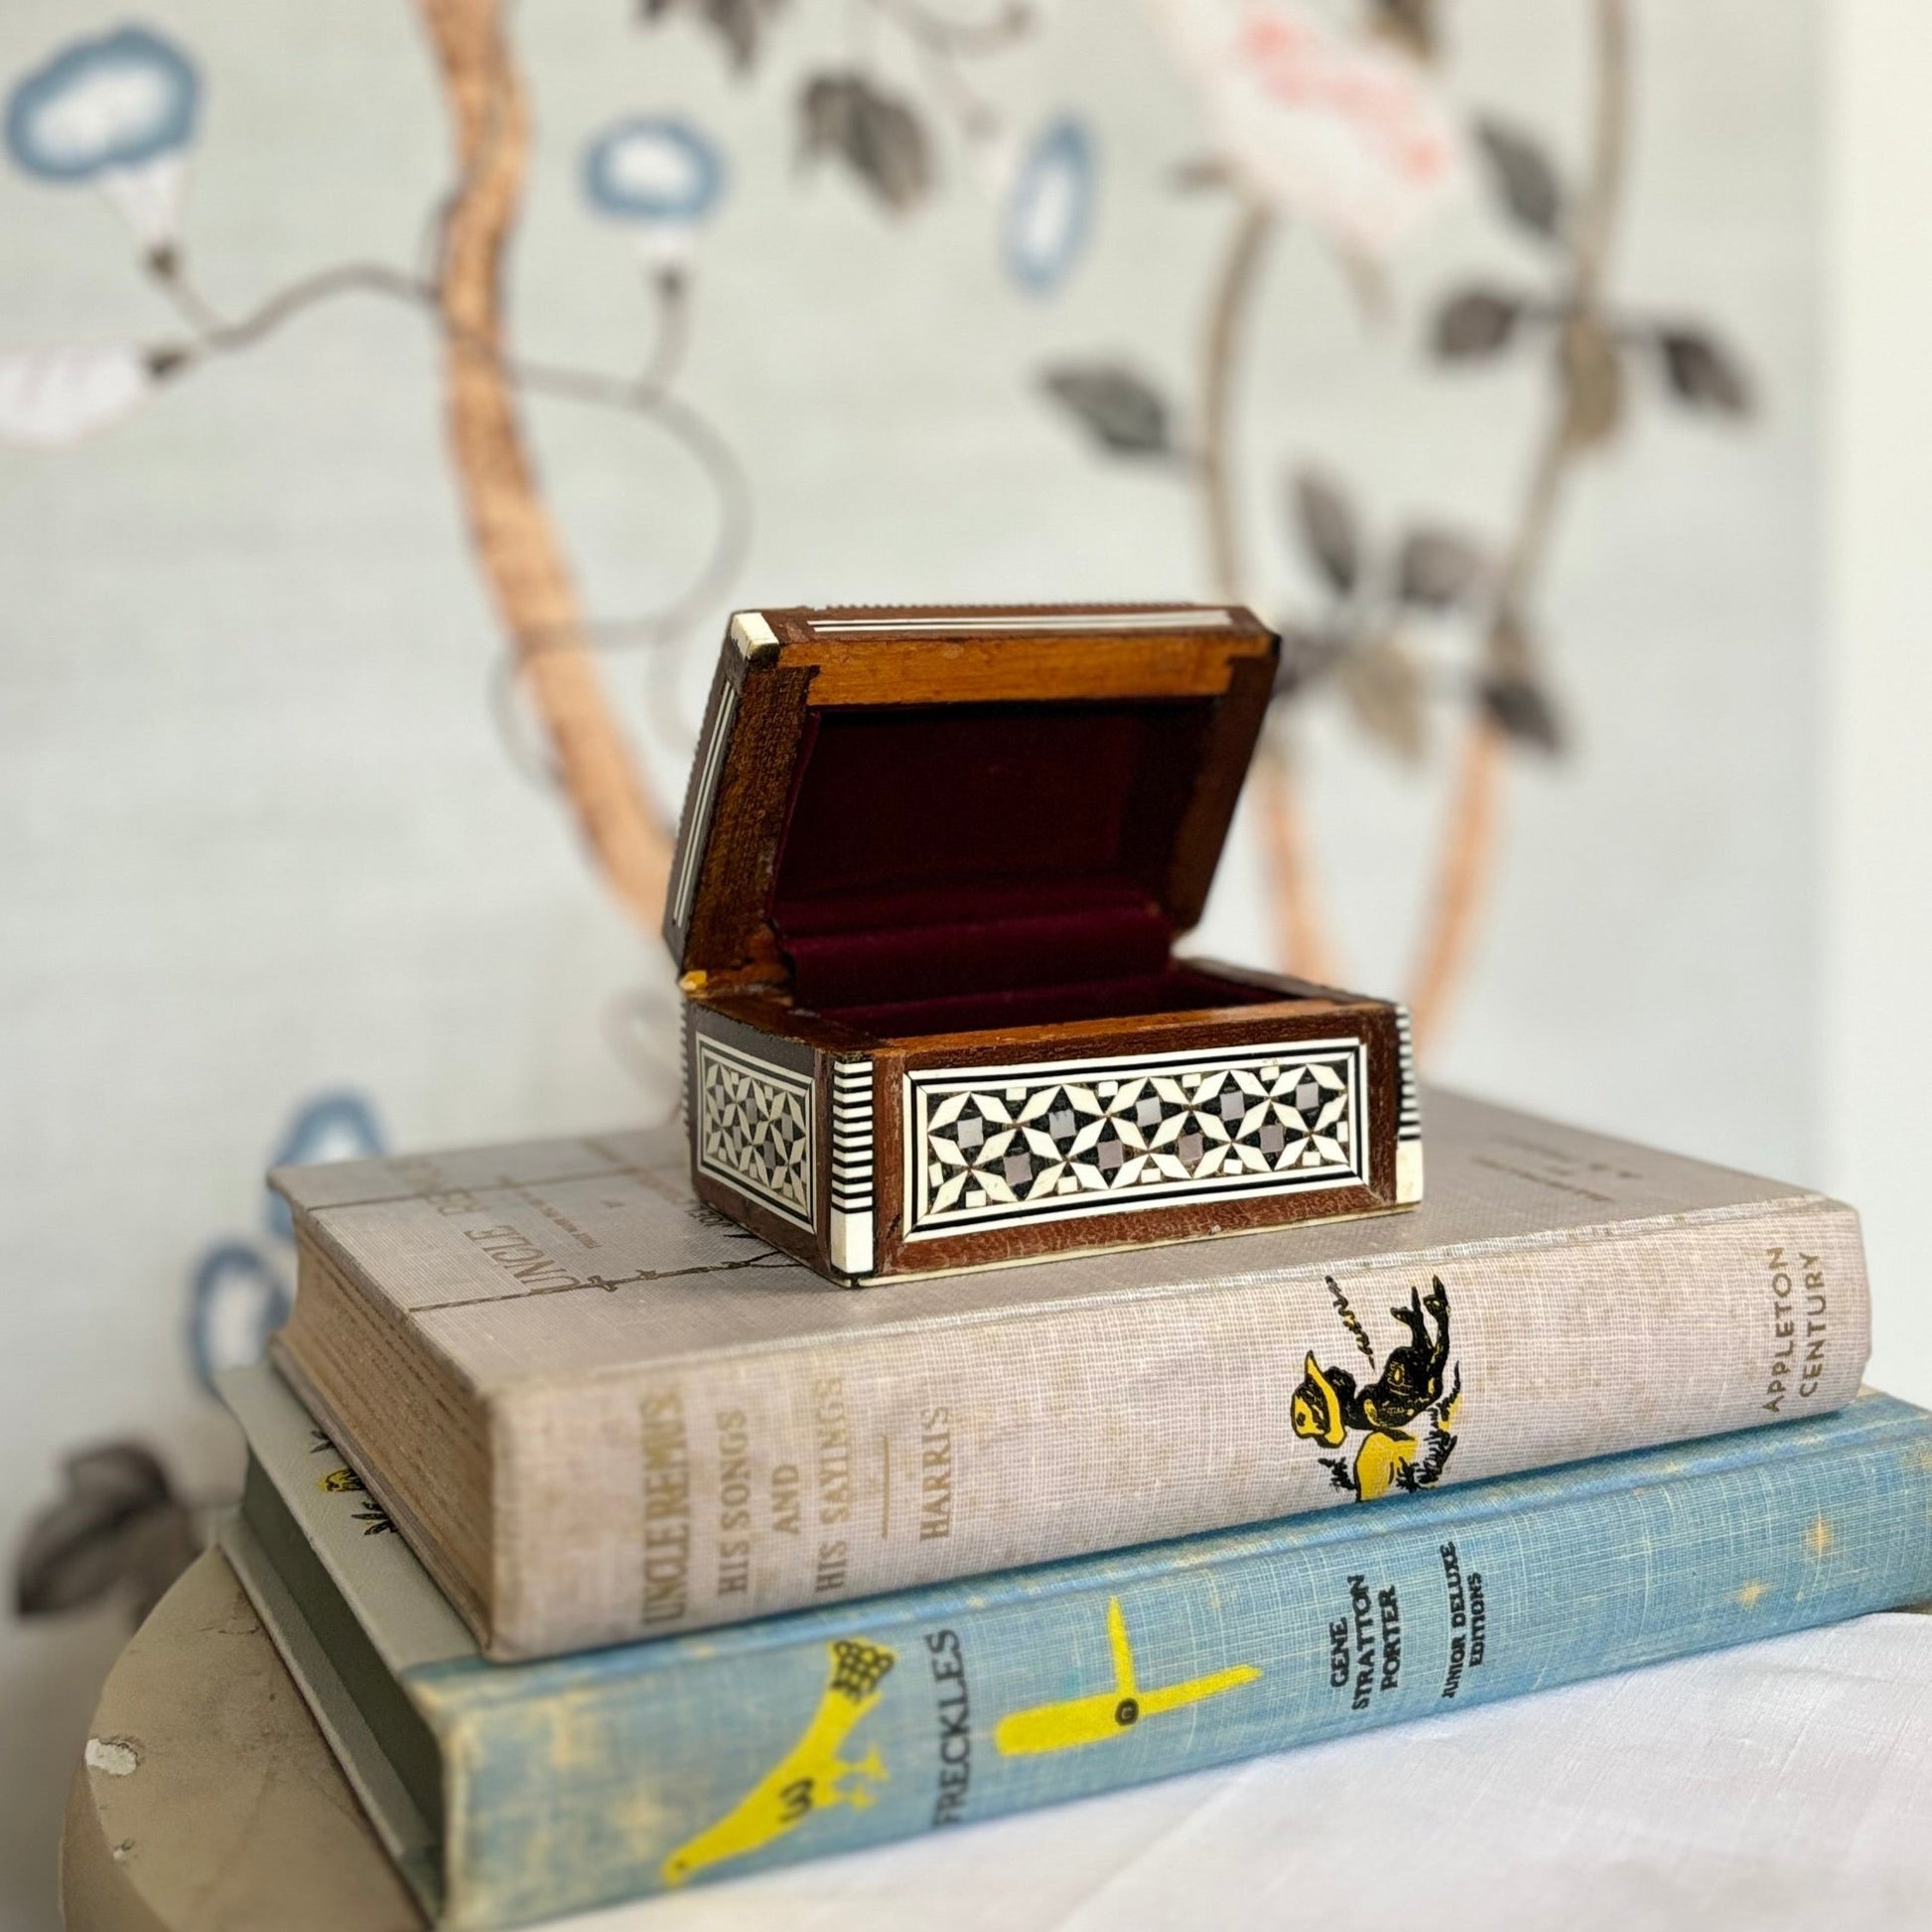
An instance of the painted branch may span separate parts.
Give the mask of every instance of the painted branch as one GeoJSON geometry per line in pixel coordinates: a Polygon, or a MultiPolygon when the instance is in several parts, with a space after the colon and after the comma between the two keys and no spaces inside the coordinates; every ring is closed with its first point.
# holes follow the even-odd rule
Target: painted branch
{"type": "Polygon", "coordinates": [[[1252,780],[1274,892],[1272,896],[1271,922],[1277,959],[1287,969],[1321,984],[1335,984],[1340,976],[1329,951],[1324,920],[1320,917],[1306,846],[1306,827],[1299,808],[1290,752],[1284,746],[1263,744],[1253,767],[1252,780]]]}
{"type": "Polygon", "coordinates": [[[503,274],[520,205],[530,134],[527,97],[503,29],[498,0],[416,0],[439,66],[453,126],[462,179],[446,209],[435,298],[443,319],[447,417],[454,465],[480,569],[512,645],[533,708],[550,741],[557,778],[602,873],[625,907],[649,929],[661,918],[670,845],[607,700],[586,633],[577,592],[528,451],[503,348],[503,274]]]}
{"type": "Polygon", "coordinates": [[[1484,902],[1495,854],[1495,835],[1505,744],[1501,732],[1483,716],[1466,733],[1430,928],[1409,1000],[1418,1046],[1435,1037],[1465,967],[1477,909],[1484,902]]]}
{"type": "MultiPolygon", "coordinates": [[[[1240,358],[1241,340],[1274,222],[1273,212],[1257,202],[1244,205],[1212,295],[1202,348],[1196,465],[1213,594],[1230,602],[1245,601],[1245,575],[1233,465],[1231,424],[1234,381],[1240,358]]],[[[1328,945],[1317,903],[1293,768],[1286,750],[1264,746],[1256,760],[1255,791],[1269,863],[1273,931],[1278,962],[1283,968],[1320,981],[1332,977],[1328,945]]]]}
{"type": "MultiPolygon", "coordinates": [[[[1418,1050],[1425,1053],[1437,1037],[1470,958],[1474,931],[1494,869],[1504,746],[1503,736],[1486,710],[1479,708],[1466,729],[1460,773],[1438,866],[1436,891],[1410,997],[1418,1050]]],[[[1572,259],[1566,311],[1590,318],[1599,314],[1604,274],[1622,197],[1629,132],[1630,60],[1628,0],[1595,0],[1596,42],[1594,114],[1589,166],[1572,238],[1572,259]]],[[[1584,447],[1576,433],[1568,383],[1560,383],[1526,492],[1522,513],[1499,576],[1491,650],[1521,648],[1523,633],[1519,620],[1543,568],[1575,460],[1584,447]]],[[[1516,671],[1527,667],[1513,663],[1498,667],[1516,671]]]]}
{"type": "Polygon", "coordinates": [[[1245,571],[1242,555],[1231,445],[1232,396],[1243,331],[1274,222],[1272,212],[1258,202],[1245,203],[1213,291],[1202,347],[1197,462],[1213,595],[1235,603],[1243,599],[1245,571]]]}

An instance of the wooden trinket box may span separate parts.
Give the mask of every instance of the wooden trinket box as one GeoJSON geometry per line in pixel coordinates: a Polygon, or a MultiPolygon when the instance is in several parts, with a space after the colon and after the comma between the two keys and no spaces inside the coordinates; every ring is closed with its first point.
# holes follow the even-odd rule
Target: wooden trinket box
{"type": "Polygon", "coordinates": [[[1393,1209],[1420,1200],[1424,1170],[1407,1013],[1393,1005],[1248,969],[1174,957],[1172,943],[1200,916],[1273,687],[1279,640],[1243,608],[775,609],[733,617],[711,694],[673,860],[664,931],[686,994],[686,1106],[697,1194],[763,1238],[845,1285],[1393,1209]]]}

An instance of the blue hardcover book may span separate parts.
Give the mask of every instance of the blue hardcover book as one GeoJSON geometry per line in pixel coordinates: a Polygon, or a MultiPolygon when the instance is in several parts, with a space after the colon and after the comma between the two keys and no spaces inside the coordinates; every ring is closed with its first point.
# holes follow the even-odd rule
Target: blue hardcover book
{"type": "Polygon", "coordinates": [[[912,1591],[678,1637],[515,1666],[488,1663],[387,1521],[272,1370],[257,1369],[223,1383],[253,1449],[245,1498],[222,1543],[381,1833],[430,1910],[451,1927],[496,1927],[1018,1810],[1932,1597],[1932,1414],[1876,1394],[1834,1416],[912,1591]]]}

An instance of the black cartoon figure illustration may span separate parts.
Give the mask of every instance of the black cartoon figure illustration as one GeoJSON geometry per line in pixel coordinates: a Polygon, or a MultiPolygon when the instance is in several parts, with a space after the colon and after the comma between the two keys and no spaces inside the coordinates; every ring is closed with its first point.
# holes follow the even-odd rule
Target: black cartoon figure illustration
{"type": "MultiPolygon", "coordinates": [[[[1438,1481],[1455,1444],[1451,1429],[1460,1397],[1459,1368],[1450,1366],[1449,1304],[1444,1282],[1436,1276],[1426,1297],[1412,1286],[1409,1305],[1393,1307],[1390,1314],[1408,1330],[1409,1339],[1389,1352],[1374,1379],[1360,1387],[1349,1369],[1320,1365],[1313,1351],[1307,1353],[1304,1376],[1292,1400],[1291,1421],[1295,1436],[1340,1449],[1354,1433],[1362,1436],[1353,1456],[1321,1457],[1338,1487],[1352,1491],[1360,1500],[1373,1500],[1396,1486],[1411,1491],[1438,1481]],[[1420,1442],[1407,1426],[1427,1416],[1426,1440],[1420,1442]]],[[[1373,1371],[1377,1359],[1366,1331],[1333,1277],[1325,1281],[1340,1317],[1373,1371]]]]}

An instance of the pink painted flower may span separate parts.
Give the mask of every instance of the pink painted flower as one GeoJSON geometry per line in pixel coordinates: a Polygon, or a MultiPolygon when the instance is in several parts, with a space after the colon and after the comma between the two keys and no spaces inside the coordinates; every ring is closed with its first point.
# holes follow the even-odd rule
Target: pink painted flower
{"type": "Polygon", "coordinates": [[[1462,186],[1467,177],[1465,139],[1429,70],[1405,49],[1377,35],[1343,33],[1291,0],[1154,0],[1158,17],[1202,101],[1214,149],[1249,193],[1352,250],[1379,259],[1462,186]]]}

